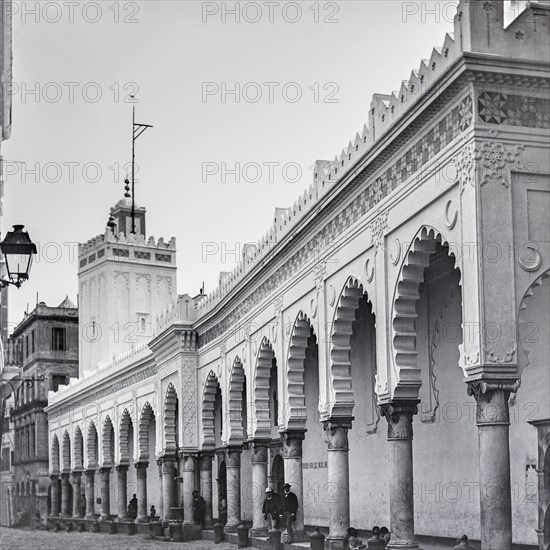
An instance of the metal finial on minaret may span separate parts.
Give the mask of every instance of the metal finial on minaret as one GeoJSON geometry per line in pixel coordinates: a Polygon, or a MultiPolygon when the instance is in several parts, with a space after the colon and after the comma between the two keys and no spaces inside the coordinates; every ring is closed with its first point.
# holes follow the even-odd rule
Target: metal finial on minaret
{"type": "MultiPolygon", "coordinates": [[[[135,121],[135,105],[133,106],[132,127],[133,132],[132,141],[132,191],[131,195],[132,199],[131,220],[131,233],[136,234],[135,227],[135,142],[144,131],[148,128],[152,128],[154,126],[150,125],[137,123],[135,121]]],[[[132,94],[129,98],[136,99],[132,94]]]]}

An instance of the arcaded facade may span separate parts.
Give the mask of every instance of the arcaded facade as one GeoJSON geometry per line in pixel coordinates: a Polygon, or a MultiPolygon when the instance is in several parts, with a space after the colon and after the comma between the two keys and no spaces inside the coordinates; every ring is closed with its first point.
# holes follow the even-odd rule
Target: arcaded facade
{"type": "MultiPolygon", "coordinates": [[[[211,296],[179,296],[160,317],[154,308],[171,293],[175,298],[175,245],[123,233],[124,223],[110,221],[105,234],[81,247],[80,295],[81,317],[103,329],[100,345],[111,349],[110,314],[121,323],[135,323],[135,339],[111,362],[91,362],[89,374],[49,398],[51,487],[62,495],[52,515],[125,520],[130,495],[138,494],[138,521],[144,522],[152,504],[163,519],[181,519],[192,530],[192,491],[198,489],[206,501],[207,526],[218,518],[220,500],[227,500],[227,532],[234,531],[243,520],[251,523],[253,536],[267,535],[267,527],[261,508],[266,487],[289,482],[301,503],[295,526],[300,539],[312,526],[328,526],[327,548],[341,548],[348,526],[369,530],[374,525],[390,525],[393,548],[416,548],[415,535],[478,539],[484,549],[510,549],[514,543],[549,544],[550,410],[548,387],[550,268],[549,41],[548,2],[525,2],[514,20],[504,23],[504,2],[459,2],[454,30],[393,94],[373,97],[366,126],[334,161],[317,161],[313,184],[288,210],[277,210],[271,228],[257,244],[247,245],[242,261],[211,296]],[[104,251],[97,275],[104,274],[104,290],[91,302],[89,256],[104,251]],[[105,296],[118,301],[112,312],[100,313],[105,296]],[[86,303],[98,303],[94,314],[84,310],[86,303]],[[174,255],[170,269],[165,255],[174,255]]],[[[80,352],[99,359],[103,352],[95,351],[90,332],[80,352]]]]}

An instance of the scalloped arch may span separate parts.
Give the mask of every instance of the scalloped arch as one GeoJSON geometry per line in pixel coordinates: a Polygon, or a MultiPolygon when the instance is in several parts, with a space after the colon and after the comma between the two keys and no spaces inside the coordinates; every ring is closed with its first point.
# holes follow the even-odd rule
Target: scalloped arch
{"type": "Polygon", "coordinates": [[[52,439],[51,450],[51,457],[52,473],[59,473],[60,469],[60,450],[59,439],[55,433],[52,439]]]}
{"type": "MultiPolygon", "coordinates": [[[[438,245],[449,246],[441,232],[430,226],[423,226],[416,234],[412,240],[404,257],[395,289],[392,304],[392,342],[394,363],[396,371],[396,383],[393,397],[399,397],[411,399],[417,399],[419,389],[422,383],[421,378],[421,370],[417,363],[416,336],[415,323],[417,319],[416,305],[420,295],[420,285],[424,280],[424,269],[430,265],[430,257],[437,249],[438,245]]],[[[459,271],[454,253],[449,249],[449,255],[455,259],[455,268],[459,271]]]]}
{"type": "Polygon", "coordinates": [[[215,417],[215,398],[217,391],[220,386],[218,378],[213,371],[210,371],[207,377],[203,391],[202,408],[202,425],[203,437],[202,450],[213,450],[215,447],[215,425],[214,421],[215,417]]]}
{"type": "Polygon", "coordinates": [[[150,456],[149,449],[149,428],[151,421],[155,419],[154,411],[150,403],[146,402],[143,407],[140,417],[138,431],[139,453],[139,461],[145,462],[149,461],[150,456]]]}
{"type": "Polygon", "coordinates": [[[83,454],[84,444],[82,432],[80,426],[76,426],[74,434],[73,452],[74,458],[74,467],[77,472],[83,469],[83,454]]]}
{"type": "MultiPolygon", "coordinates": [[[[524,324],[527,320],[526,311],[529,307],[529,303],[538,290],[550,277],[550,269],[548,269],[531,282],[529,286],[521,298],[518,310],[518,331],[520,325],[524,324]]],[[[518,374],[520,377],[524,369],[530,364],[529,359],[529,350],[522,345],[523,340],[518,336],[517,340],[524,354],[526,359],[524,364],[518,366],[518,374]]]]}
{"type": "Polygon", "coordinates": [[[354,399],[352,385],[350,356],[351,346],[351,339],[355,317],[361,299],[366,295],[368,303],[372,304],[361,282],[356,277],[349,277],[345,284],[341,293],[335,310],[332,328],[330,354],[331,352],[330,378],[334,395],[334,402],[330,411],[331,415],[335,413],[340,416],[352,416],[354,405],[354,399]]]}
{"type": "Polygon", "coordinates": [[[87,453],[88,469],[95,469],[98,465],[98,436],[97,429],[94,422],[92,421],[89,426],[87,432],[87,453]]]}
{"type": "Polygon", "coordinates": [[[113,462],[114,449],[112,443],[112,434],[114,434],[114,430],[113,425],[111,419],[109,415],[107,415],[103,423],[102,436],[102,465],[105,467],[114,466],[113,462]]]}
{"type": "Polygon", "coordinates": [[[271,370],[275,356],[272,346],[269,340],[264,337],[260,345],[259,350],[257,355],[254,382],[254,414],[256,420],[254,438],[271,438],[271,421],[269,407],[269,386],[271,370]]]}
{"type": "Polygon", "coordinates": [[[120,458],[120,464],[126,465],[130,463],[130,452],[129,443],[131,430],[133,430],[133,423],[130,414],[127,409],[124,409],[121,419],[120,424],[119,438],[120,458]]]}
{"type": "Polygon", "coordinates": [[[173,384],[169,383],[166,391],[164,403],[164,452],[173,455],[175,455],[177,451],[177,429],[176,420],[178,405],[178,398],[177,393],[173,384]]]}
{"type": "Polygon", "coordinates": [[[73,452],[74,460],[74,467],[76,471],[82,470],[84,467],[84,439],[82,435],[82,431],[78,425],[74,432],[73,452]]]}
{"type": "Polygon", "coordinates": [[[309,339],[312,333],[316,336],[310,318],[301,310],[297,316],[291,332],[288,354],[287,367],[287,386],[288,404],[286,417],[285,419],[287,428],[300,429],[305,429],[307,417],[305,402],[304,377],[304,363],[309,339]]]}
{"type": "Polygon", "coordinates": [[[71,443],[69,434],[67,430],[65,430],[62,437],[62,472],[71,472],[71,443]]]}
{"type": "Polygon", "coordinates": [[[242,393],[246,378],[242,362],[238,356],[234,360],[230,376],[229,385],[229,424],[228,443],[231,445],[239,445],[244,441],[245,436],[242,419],[242,393]]]}

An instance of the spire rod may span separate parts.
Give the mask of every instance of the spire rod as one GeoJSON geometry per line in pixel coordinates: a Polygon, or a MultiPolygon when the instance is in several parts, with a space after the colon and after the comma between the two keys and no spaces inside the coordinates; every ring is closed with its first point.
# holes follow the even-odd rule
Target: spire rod
{"type": "MultiPolygon", "coordinates": [[[[132,174],[131,172],[132,183],[131,187],[132,191],[131,195],[132,199],[131,216],[132,223],[131,224],[131,233],[136,234],[135,227],[135,142],[147,128],[152,128],[152,125],[136,123],[135,120],[135,105],[133,105],[132,112],[132,129],[133,133],[132,138],[132,174]]],[[[132,94],[129,98],[135,99],[132,94]]]]}

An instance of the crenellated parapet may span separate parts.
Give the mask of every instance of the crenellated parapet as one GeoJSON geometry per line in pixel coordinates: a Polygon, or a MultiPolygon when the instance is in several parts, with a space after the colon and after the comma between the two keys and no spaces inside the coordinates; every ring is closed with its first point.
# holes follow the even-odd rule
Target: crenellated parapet
{"type": "Polygon", "coordinates": [[[176,240],[173,236],[167,243],[162,237],[157,240],[151,235],[147,240],[143,235],[130,233],[127,237],[122,231],[116,234],[107,226],[105,233],[97,236],[79,245],[79,269],[84,269],[88,266],[105,259],[124,261],[124,259],[131,259],[154,262],[175,264],[176,240]]]}
{"type": "MultiPolygon", "coordinates": [[[[454,20],[454,32],[446,35],[441,47],[433,48],[430,57],[421,61],[418,69],[412,71],[407,80],[403,80],[398,89],[389,94],[374,94],[371,102],[367,121],[355,136],[332,161],[316,160],[313,183],[289,208],[276,208],[272,225],[260,240],[243,246],[242,259],[232,271],[221,275],[218,287],[202,301],[198,309],[200,316],[212,310],[253,268],[266,262],[278,244],[298,230],[301,222],[318,206],[326,195],[359,172],[366,159],[376,156],[389,136],[401,129],[418,111],[443,94],[447,85],[446,77],[457,67],[463,58],[482,58],[487,55],[497,55],[520,59],[532,59],[534,51],[543,61],[550,62],[550,55],[547,45],[549,1],[502,2],[498,1],[487,2],[460,0],[454,20]]],[[[460,108],[471,111],[471,102],[460,108]]]]}

